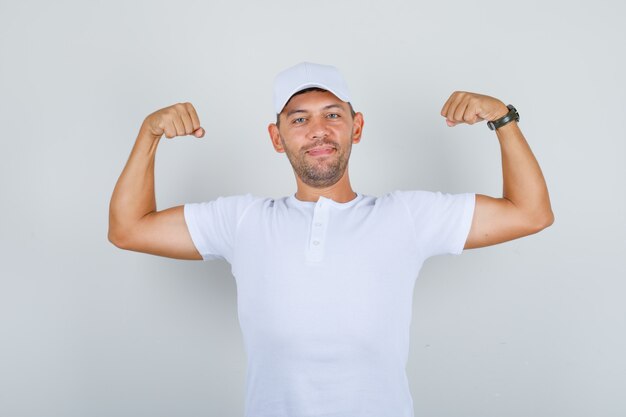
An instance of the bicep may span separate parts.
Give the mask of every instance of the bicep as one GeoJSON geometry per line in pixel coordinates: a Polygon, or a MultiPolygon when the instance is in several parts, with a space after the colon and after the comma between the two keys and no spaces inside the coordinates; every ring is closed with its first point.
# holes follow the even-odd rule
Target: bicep
{"type": "Polygon", "coordinates": [[[480,194],[476,194],[476,200],[473,218],[471,228],[465,244],[464,249],[470,249],[488,246],[508,241],[538,232],[542,228],[536,226],[531,217],[526,214],[515,206],[511,201],[503,198],[496,198],[480,194]]]}
{"type": "Polygon", "coordinates": [[[128,231],[127,238],[124,244],[124,249],[177,259],[197,260],[201,260],[202,257],[196,248],[193,242],[185,221],[184,214],[184,206],[182,205],[159,211],[148,214],[138,221],[132,230],[128,231]]]}

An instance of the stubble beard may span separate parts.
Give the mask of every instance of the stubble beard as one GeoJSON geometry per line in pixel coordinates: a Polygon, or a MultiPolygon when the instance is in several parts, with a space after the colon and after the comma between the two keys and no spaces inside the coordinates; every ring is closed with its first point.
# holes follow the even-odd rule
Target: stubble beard
{"type": "Polygon", "coordinates": [[[301,150],[297,153],[290,151],[283,141],[283,147],[295,173],[305,184],[315,188],[322,188],[331,186],[335,184],[341,179],[345,172],[351,150],[350,146],[346,149],[341,148],[336,142],[326,141],[320,141],[306,148],[301,150]],[[320,158],[311,158],[305,153],[309,149],[326,145],[335,147],[335,152],[328,157],[320,158]]]}

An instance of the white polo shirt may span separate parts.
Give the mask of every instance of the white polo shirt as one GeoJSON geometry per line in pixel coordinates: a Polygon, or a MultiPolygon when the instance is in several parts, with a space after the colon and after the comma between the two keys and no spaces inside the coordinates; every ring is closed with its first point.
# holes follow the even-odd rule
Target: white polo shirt
{"type": "Polygon", "coordinates": [[[432,255],[461,253],[470,229],[475,203],[475,193],[451,194],[422,191],[397,191],[379,198],[361,195],[344,204],[322,197],[316,202],[302,202],[292,196],[279,199],[259,198],[250,195],[219,198],[210,202],[186,204],[184,208],[185,219],[194,244],[205,260],[221,258],[229,262],[237,284],[238,314],[248,360],[246,391],[245,417],[413,417],[413,405],[406,374],[414,283],[424,261],[432,255]]]}

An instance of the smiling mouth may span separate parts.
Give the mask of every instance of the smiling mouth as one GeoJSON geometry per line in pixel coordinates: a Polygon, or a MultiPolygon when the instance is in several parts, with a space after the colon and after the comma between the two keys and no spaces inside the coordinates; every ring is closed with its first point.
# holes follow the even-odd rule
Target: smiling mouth
{"type": "Polygon", "coordinates": [[[322,147],[318,148],[314,148],[307,151],[305,152],[308,154],[312,156],[322,156],[329,155],[335,151],[335,147],[322,147]]]}

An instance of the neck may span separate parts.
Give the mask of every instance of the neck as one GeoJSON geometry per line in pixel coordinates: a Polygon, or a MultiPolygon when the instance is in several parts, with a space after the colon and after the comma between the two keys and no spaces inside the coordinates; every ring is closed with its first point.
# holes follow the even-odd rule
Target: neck
{"type": "Polygon", "coordinates": [[[351,201],[356,197],[356,193],[352,190],[347,169],[344,174],[337,183],[327,187],[317,188],[306,184],[296,175],[297,191],[295,196],[298,200],[303,201],[317,202],[320,196],[327,198],[339,203],[345,203],[351,201]]]}

